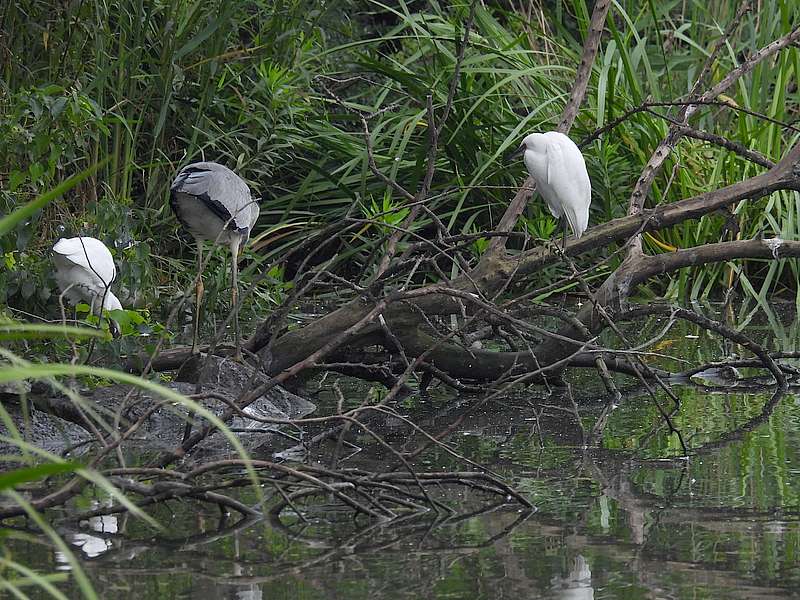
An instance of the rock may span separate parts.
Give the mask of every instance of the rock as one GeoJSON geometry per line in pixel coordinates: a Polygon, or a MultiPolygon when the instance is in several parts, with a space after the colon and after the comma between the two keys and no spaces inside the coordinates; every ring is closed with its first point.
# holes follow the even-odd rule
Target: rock
{"type": "MultiPolygon", "coordinates": [[[[182,442],[188,411],[186,407],[137,386],[115,384],[96,388],[82,396],[86,402],[84,412],[95,414],[94,422],[101,417],[107,426],[94,425],[99,429],[112,428],[122,431],[146,415],[145,420],[131,438],[124,443],[124,452],[132,454],[132,463],[136,464],[136,457],[151,451],[174,450],[182,442]]],[[[161,383],[166,387],[185,396],[191,396],[199,391],[202,395],[196,402],[219,416],[243,393],[269,381],[268,377],[250,367],[226,358],[204,356],[202,360],[191,360],[179,373],[179,378],[194,380],[161,383]],[[197,377],[198,370],[202,370],[202,377],[197,377]]],[[[37,405],[49,412],[31,411],[34,416],[26,430],[26,441],[54,452],[59,452],[73,445],[93,438],[88,429],[77,425],[83,422],[81,414],[69,398],[53,396],[52,390],[50,396],[34,399],[37,405]],[[54,412],[68,420],[49,414],[54,412]]],[[[316,405],[276,385],[242,411],[247,415],[263,418],[282,420],[300,418],[314,411],[316,405]]],[[[271,433],[277,429],[277,425],[258,421],[239,414],[226,424],[251,454],[262,448],[269,453],[294,444],[284,436],[271,433]]],[[[192,449],[195,457],[230,453],[234,447],[219,432],[192,449]]],[[[18,428],[25,424],[19,405],[8,403],[18,428]]],[[[194,429],[202,426],[204,419],[197,417],[194,429]]],[[[0,424],[0,434],[7,435],[4,425],[0,424]]],[[[12,448],[6,448],[13,453],[20,453],[12,448]]]]}
{"type": "MultiPolygon", "coordinates": [[[[6,410],[23,441],[36,446],[48,452],[60,455],[65,450],[74,446],[79,445],[75,452],[79,454],[81,449],[87,446],[79,444],[91,438],[90,434],[83,428],[71,422],[29,406],[27,411],[23,412],[19,404],[4,401],[3,406],[6,410]]],[[[14,455],[21,454],[21,449],[19,445],[9,441],[0,441],[0,455],[14,455]]],[[[11,438],[15,437],[8,429],[4,423],[0,423],[0,435],[11,438]]],[[[4,468],[10,468],[7,464],[4,468]]]]}
{"type": "Polygon", "coordinates": [[[742,378],[741,373],[734,367],[727,365],[721,365],[706,369],[691,376],[690,379],[694,383],[707,386],[728,387],[735,387],[742,378]]]}
{"type": "Polygon", "coordinates": [[[0,400],[7,396],[15,397],[27,394],[31,391],[31,384],[26,380],[19,381],[13,381],[0,383],[0,400]]]}
{"type": "MultiPolygon", "coordinates": [[[[176,381],[183,382],[199,383],[203,390],[214,389],[227,390],[237,396],[245,391],[269,382],[269,377],[228,357],[204,356],[188,360],[177,374],[176,381]],[[198,376],[201,368],[203,372],[198,376]]],[[[314,404],[280,387],[276,387],[269,391],[266,396],[271,406],[278,409],[278,413],[271,413],[269,407],[264,407],[268,412],[265,416],[276,418],[299,418],[312,412],[317,408],[314,404]]]]}

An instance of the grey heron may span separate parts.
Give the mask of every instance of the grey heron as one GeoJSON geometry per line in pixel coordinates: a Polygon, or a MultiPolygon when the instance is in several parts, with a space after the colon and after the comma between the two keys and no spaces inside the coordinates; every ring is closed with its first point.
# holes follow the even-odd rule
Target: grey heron
{"type": "Polygon", "coordinates": [[[241,344],[238,317],[238,260],[240,248],[248,238],[260,212],[257,202],[252,199],[250,189],[244,180],[226,166],[213,162],[198,162],[183,167],[178,173],[171,186],[170,205],[182,225],[195,239],[197,247],[197,264],[198,268],[192,349],[192,355],[197,353],[199,330],[199,311],[204,289],[202,278],[202,242],[207,240],[217,244],[228,244],[232,255],[231,282],[235,338],[235,358],[241,361],[241,344]]]}
{"type": "Polygon", "coordinates": [[[530,134],[523,139],[522,144],[511,156],[524,155],[524,162],[529,174],[533,178],[551,213],[556,218],[562,220],[564,244],[566,240],[566,225],[564,219],[568,222],[576,238],[580,238],[588,226],[589,208],[591,201],[591,184],[582,153],[575,143],[563,133],[552,131],[551,132],[530,134]]]}
{"type": "MultiPolygon", "coordinates": [[[[103,310],[110,311],[122,308],[121,304],[110,288],[116,277],[116,268],[111,254],[107,247],[97,238],[85,237],[60,238],[53,247],[53,261],[56,269],[55,278],[63,294],[74,306],[83,301],[89,305],[92,313],[100,317],[103,310]]],[[[110,322],[110,330],[115,336],[119,334],[119,327],[112,318],[110,322]]]]}

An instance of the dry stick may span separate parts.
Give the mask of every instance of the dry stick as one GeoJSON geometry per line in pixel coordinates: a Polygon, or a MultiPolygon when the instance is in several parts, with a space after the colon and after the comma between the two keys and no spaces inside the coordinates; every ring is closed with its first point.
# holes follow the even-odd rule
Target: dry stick
{"type": "MultiPolygon", "coordinates": [[[[358,332],[384,310],[388,304],[388,300],[384,299],[380,302],[356,323],[338,335],[323,346],[302,360],[296,363],[273,378],[267,383],[261,385],[243,396],[239,404],[240,408],[244,408],[257,399],[267,391],[291,378],[301,371],[315,364],[333,350],[337,348],[350,337],[358,332]]],[[[210,424],[203,427],[189,437],[180,447],[177,451],[163,455],[156,460],[156,466],[165,466],[178,458],[205,438],[214,429],[210,424]]],[[[221,418],[224,422],[233,415],[233,411],[229,408],[221,418]]]]}
{"type": "Polygon", "coordinates": [[[283,489],[281,485],[276,482],[272,484],[278,491],[283,498],[286,504],[291,507],[293,511],[303,523],[308,524],[309,522],[307,518],[303,514],[301,510],[295,505],[290,497],[283,489]]]}
{"type": "MultiPolygon", "coordinates": [[[[362,409],[365,410],[374,410],[378,407],[386,404],[393,399],[404,384],[407,379],[429,354],[435,350],[438,346],[457,334],[458,332],[454,330],[441,338],[434,343],[417,357],[413,363],[408,365],[403,373],[389,392],[381,401],[377,406],[369,406],[362,409]]],[[[474,466],[482,468],[491,473],[486,467],[482,467],[463,457],[435,438],[424,432],[422,433],[435,443],[439,444],[448,452],[474,466]]],[[[358,413],[361,409],[357,409],[350,414],[358,413]]],[[[329,430],[335,434],[339,429],[329,430]]],[[[500,476],[493,473],[496,477],[500,476]]],[[[326,437],[329,435],[322,434],[326,437]]],[[[477,318],[473,316],[471,319],[477,318]]]]}
{"type": "MultiPolygon", "coordinates": [[[[750,72],[760,62],[800,39],[800,26],[794,28],[791,32],[767,45],[747,58],[738,68],[732,70],[718,83],[702,94],[697,95],[697,90],[714,57],[732,31],[739,23],[735,20],[729,27],[725,34],[718,42],[696,84],[692,95],[702,102],[714,100],[744,75],[750,72]]],[[[661,167],[681,136],[680,127],[673,124],[667,137],[661,142],[652,155],[635,186],[629,202],[629,214],[637,214],[643,210],[645,199],[661,167]]],[[[683,127],[701,104],[692,103],[692,97],[680,112],[678,119],[683,127]]],[[[746,1],[740,8],[740,14],[746,9],[748,3],[746,1]]]]}
{"type": "MultiPolygon", "coordinates": [[[[89,482],[76,475],[57,490],[41,498],[31,501],[32,506],[38,511],[55,506],[63,503],[80,492],[89,482]]],[[[156,404],[144,413],[132,426],[109,445],[104,447],[89,463],[86,468],[96,468],[109,453],[115,451],[117,447],[131,435],[153,414],[162,407],[171,404],[168,400],[156,404]]],[[[24,508],[18,506],[0,507],[0,519],[18,516],[25,514],[24,508]]]]}
{"type": "MultiPolygon", "coordinates": [[[[738,368],[763,366],[763,361],[750,359],[733,359],[735,360],[714,361],[702,364],[682,372],[674,374],[674,378],[687,379],[703,371],[714,368],[731,367],[738,368]]],[[[770,357],[775,360],[777,365],[783,372],[796,378],[800,375],[800,370],[790,365],[776,362],[780,359],[796,359],[800,358],[800,352],[775,352],[769,353],[770,357]]]]}
{"type": "MultiPolygon", "coordinates": [[[[478,3],[478,0],[472,0],[469,14],[464,26],[464,33],[459,45],[453,73],[450,83],[447,99],[440,118],[436,121],[431,94],[427,95],[426,106],[429,123],[429,140],[426,172],[419,190],[413,201],[426,201],[435,173],[439,138],[452,108],[459,82],[460,74],[478,3]]],[[[390,238],[375,277],[376,280],[385,272],[395,254],[401,234],[397,231],[390,238]]],[[[410,228],[422,208],[422,204],[417,204],[402,223],[403,228],[410,228]]]]}
{"type": "MultiPolygon", "coordinates": [[[[254,516],[259,514],[250,508],[226,496],[217,498],[204,496],[209,492],[216,490],[234,488],[252,484],[251,480],[245,479],[202,486],[194,486],[178,481],[161,481],[151,485],[124,478],[114,478],[110,481],[118,488],[127,492],[131,492],[147,497],[146,501],[136,504],[140,507],[171,499],[187,497],[195,497],[199,499],[231,507],[245,515],[254,516]]],[[[125,512],[129,509],[124,504],[114,504],[114,505],[85,512],[74,516],[74,520],[78,521],[99,515],[125,512]]]]}
{"type": "MultiPolygon", "coordinates": [[[[652,230],[671,225],[689,218],[695,218],[744,198],[758,197],[779,189],[798,189],[800,185],[792,169],[800,153],[800,146],[793,147],[775,168],[768,172],[730,186],[692,198],[661,206],[639,215],[625,217],[594,227],[579,240],[569,240],[565,252],[571,255],[605,245],[616,240],[622,240],[639,231],[652,230]]],[[[554,255],[535,249],[521,254],[511,262],[507,257],[485,262],[483,271],[475,274],[478,283],[491,289],[501,277],[505,283],[509,272],[513,267],[521,275],[526,275],[555,260],[554,255]]],[[[438,314],[449,309],[449,304],[442,301],[442,296],[432,296],[420,304],[428,314],[438,314]]],[[[337,315],[338,311],[328,318],[306,327],[303,332],[310,331],[312,336],[319,337],[318,329],[337,315]]],[[[291,332],[280,343],[282,348],[285,344],[296,345],[297,334],[291,332]]],[[[340,310],[352,312],[358,305],[351,303],[340,310]]],[[[430,293],[430,288],[422,288],[421,293],[430,293]]]]}
{"type": "MultiPolygon", "coordinates": [[[[742,144],[720,135],[697,129],[684,124],[666,115],[661,114],[646,107],[638,107],[615,121],[615,126],[634,114],[640,112],[645,112],[669,122],[676,127],[679,136],[693,138],[720,146],[739,155],[749,161],[769,169],[773,168],[776,163],[758,151],[749,149],[742,144]]],[[[582,147],[587,144],[589,140],[599,137],[601,130],[597,130],[578,145],[582,147]]],[[[728,103],[707,103],[718,105],[734,108],[728,103]]],[[[785,123],[778,124],[790,129],[796,129],[785,123]]],[[[611,128],[603,127],[603,131],[611,128]]]]}
{"type": "MultiPolygon", "coordinates": [[[[214,490],[238,488],[253,484],[250,479],[242,479],[197,487],[182,483],[174,483],[162,482],[152,486],[133,481],[116,479],[112,482],[118,487],[128,492],[136,493],[146,497],[145,501],[135,504],[140,508],[172,499],[187,498],[192,498],[202,501],[215,503],[221,507],[231,508],[245,516],[253,517],[262,516],[260,512],[234,499],[215,492],[214,490]]],[[[75,516],[74,520],[79,521],[102,515],[125,512],[129,509],[123,504],[115,504],[111,506],[85,512],[75,516]]]]}
{"type": "Polygon", "coordinates": [[[758,344],[742,333],[731,329],[723,324],[683,308],[660,305],[650,305],[632,309],[622,314],[619,318],[632,319],[642,315],[663,314],[668,313],[672,316],[692,322],[707,330],[712,331],[746,348],[760,359],[764,367],[771,372],[780,390],[785,391],[788,386],[785,375],[770,354],[764,350],[762,346],[758,344]]]}
{"type": "Polygon", "coordinates": [[[383,315],[379,315],[378,319],[383,332],[389,342],[388,345],[393,346],[395,351],[399,353],[400,356],[405,368],[409,367],[410,363],[402,345],[395,334],[390,329],[383,315]]]}
{"type": "MultiPolygon", "coordinates": [[[[611,5],[611,0],[596,0],[594,7],[580,62],[569,100],[565,108],[557,130],[562,133],[568,133],[577,115],[584,98],[590,77],[594,61],[598,51],[607,14],[611,5]]],[[[509,232],[513,229],[527,202],[535,190],[535,184],[532,178],[528,177],[525,182],[515,195],[496,228],[497,232],[509,232]]],[[[504,250],[507,238],[503,237],[495,237],[491,241],[482,261],[504,250]]]]}
{"type": "Polygon", "coordinates": [[[638,113],[646,112],[662,119],[669,120],[680,126],[680,122],[675,119],[654,111],[653,108],[661,107],[712,106],[727,109],[754,117],[776,125],[783,129],[796,133],[800,133],[800,129],[794,125],[769,116],[763,113],[739,106],[730,101],[710,100],[706,101],[695,99],[691,101],[674,100],[670,101],[649,101],[627,110],[620,116],[610,121],[602,127],[597,129],[578,143],[578,147],[584,147],[638,113]]]}
{"type": "Polygon", "coordinates": [[[326,86],[321,80],[331,78],[325,77],[316,77],[325,92],[334,102],[345,110],[357,116],[360,120],[362,124],[362,133],[367,151],[368,165],[370,169],[383,183],[392,188],[400,195],[410,202],[414,202],[414,195],[407,190],[395,180],[389,177],[381,171],[375,160],[374,152],[368,120],[381,112],[366,115],[362,112],[349,106],[346,102],[326,86]]]}
{"type": "MultiPolygon", "coordinates": [[[[642,213],[647,195],[662,165],[681,138],[680,129],[687,124],[690,118],[699,107],[693,104],[687,104],[681,109],[677,118],[678,123],[671,125],[668,134],[659,144],[652,154],[635,185],[629,201],[628,215],[642,213]]],[[[718,54],[734,31],[740,24],[740,19],[749,7],[749,0],[745,0],[740,6],[736,16],[731,22],[723,34],[715,43],[714,47],[705,62],[697,78],[689,95],[689,100],[695,99],[705,99],[699,93],[699,88],[704,82],[718,54]]],[[[628,244],[628,257],[632,259],[644,256],[641,234],[630,240],[628,244]]]]}
{"type": "MultiPolygon", "coordinates": [[[[518,337],[523,340],[527,350],[528,355],[532,358],[535,369],[540,369],[542,368],[541,364],[537,358],[528,338],[524,333],[518,330],[512,325],[511,328],[518,337]]],[[[552,388],[547,377],[543,377],[543,382],[548,393],[552,393],[552,388]]]]}
{"type": "MultiPolygon", "coordinates": [[[[327,362],[319,363],[313,367],[314,371],[331,371],[367,381],[372,381],[380,383],[389,388],[395,385],[397,381],[390,363],[380,362],[374,362],[357,362],[353,361],[349,362],[327,362]]],[[[404,391],[411,392],[410,387],[404,391]]]]}
{"type": "Polygon", "coordinates": [[[214,492],[190,493],[189,497],[216,503],[221,506],[225,506],[233,509],[245,516],[253,516],[261,514],[246,505],[232,498],[214,492]]]}
{"type": "Polygon", "coordinates": [[[462,249],[450,242],[445,241],[444,234],[448,234],[448,238],[454,236],[449,236],[449,232],[437,215],[429,208],[423,205],[422,208],[431,219],[437,225],[437,235],[439,243],[444,247],[449,249],[452,253],[456,260],[463,276],[471,283],[479,295],[483,295],[483,292],[473,279],[470,273],[471,269],[468,263],[463,257],[460,250],[469,246],[466,244],[462,244],[462,249]]]}
{"type": "MultiPolygon", "coordinates": [[[[423,481],[439,485],[448,483],[461,485],[500,495],[507,495],[519,500],[520,498],[512,489],[497,481],[489,479],[491,486],[473,482],[487,479],[484,473],[454,472],[451,473],[421,473],[419,483],[427,495],[423,481]]],[[[409,492],[402,490],[396,485],[387,485],[381,482],[386,479],[405,486],[414,485],[414,480],[406,477],[400,478],[391,473],[377,475],[374,480],[349,478],[344,474],[325,472],[342,478],[345,482],[330,484],[338,489],[353,489],[358,492],[362,488],[391,489],[404,495],[409,496],[409,492]]],[[[314,495],[319,495],[322,490],[314,489],[295,491],[289,495],[288,499],[295,500],[314,495]]],[[[417,511],[429,510],[428,507],[399,498],[389,497],[394,502],[403,506],[410,507],[417,511]]],[[[289,502],[276,504],[270,511],[271,518],[278,518],[289,502]]],[[[442,505],[448,512],[452,513],[451,509],[442,505]]],[[[374,499],[367,496],[371,502],[376,503],[374,499]]],[[[387,497],[384,492],[379,497],[387,497]]],[[[386,510],[382,505],[378,504],[382,509],[386,510]]],[[[361,493],[366,496],[366,492],[361,493]]]]}
{"type": "MultiPolygon", "coordinates": [[[[344,439],[345,435],[350,431],[351,424],[348,420],[343,426],[337,439],[337,442],[333,452],[330,458],[330,468],[335,469],[338,467],[341,450],[345,440],[344,439]]],[[[340,415],[342,414],[345,399],[337,380],[333,383],[332,387],[336,395],[337,402],[336,413],[340,415]]],[[[366,398],[362,402],[362,406],[366,403],[366,398]]]]}
{"type": "MultiPolygon", "coordinates": [[[[435,507],[438,503],[430,498],[421,482],[427,480],[442,481],[458,479],[481,479],[490,483],[500,489],[506,494],[512,496],[524,505],[530,506],[527,500],[501,481],[485,473],[463,473],[459,472],[431,473],[415,473],[402,456],[372,431],[357,420],[351,417],[343,417],[353,424],[362,428],[382,445],[397,455],[409,471],[408,476],[399,473],[367,474],[378,481],[389,479],[403,482],[419,488],[423,495],[416,498],[421,499],[426,498],[435,507]]],[[[368,485],[368,481],[349,479],[346,473],[339,472],[310,465],[301,465],[294,469],[282,464],[260,460],[252,461],[252,467],[258,469],[266,468],[279,471],[311,483],[314,487],[305,493],[317,494],[324,490],[330,492],[338,484],[333,484],[329,487],[318,477],[325,476],[345,481],[348,489],[356,486],[360,483],[368,485]],[[308,473],[316,473],[316,477],[308,473]]],[[[183,479],[194,479],[203,474],[232,466],[239,467],[249,464],[242,459],[226,459],[204,464],[185,475],[183,479]]],[[[368,406],[366,410],[376,410],[375,406],[368,406]]],[[[461,456],[455,452],[456,458],[461,456]]],[[[343,500],[342,495],[336,494],[343,500]]],[[[244,484],[250,480],[243,480],[244,484]]],[[[397,487],[392,489],[400,491],[397,487]]],[[[396,417],[395,413],[389,413],[396,417]]]]}
{"type": "MultiPolygon", "coordinates": [[[[480,299],[473,294],[458,289],[445,287],[444,285],[434,285],[427,288],[433,293],[439,293],[461,299],[475,305],[484,312],[501,321],[538,334],[567,342],[574,342],[573,338],[567,338],[521,319],[516,318],[506,313],[502,309],[480,299]]],[[[555,307],[542,306],[537,308],[542,314],[559,318],[576,327],[580,328],[585,334],[589,333],[585,326],[573,316],[555,307]]]]}
{"type": "MultiPolygon", "coordinates": [[[[374,518],[380,518],[380,515],[359,503],[345,494],[341,493],[334,485],[328,484],[321,480],[298,469],[295,469],[283,464],[266,461],[254,460],[249,462],[255,467],[266,467],[276,471],[285,473],[297,478],[313,484],[325,491],[333,494],[343,502],[358,512],[366,514],[374,518]]],[[[193,478],[204,472],[223,465],[227,466],[232,465],[246,465],[246,461],[239,459],[231,459],[229,460],[222,460],[211,463],[194,470],[187,478],[193,478]]]]}
{"type": "Polygon", "coordinates": [[[463,384],[457,379],[451,376],[444,371],[427,362],[420,362],[418,369],[427,373],[454,389],[466,393],[477,393],[486,389],[482,386],[475,386],[463,384]]]}
{"type": "Polygon", "coordinates": [[[679,135],[705,141],[722,147],[733,152],[754,163],[769,169],[773,168],[776,163],[759,152],[747,148],[743,145],[719,135],[714,134],[687,126],[683,126],[678,129],[679,135]]]}
{"type": "MultiPolygon", "coordinates": [[[[510,299],[503,304],[500,308],[511,308],[527,300],[548,294],[551,292],[558,291],[566,286],[577,283],[577,278],[573,275],[567,275],[550,284],[535,289],[510,299]]],[[[616,257],[622,253],[625,247],[621,246],[597,262],[583,270],[579,270],[578,273],[581,277],[597,272],[598,268],[608,264],[616,257]]],[[[561,256],[567,254],[567,249],[561,248],[561,256]]],[[[547,251],[546,256],[555,257],[553,253],[547,251]]],[[[644,225],[639,229],[644,231],[644,225]]]]}
{"type": "MultiPolygon", "coordinates": [[[[664,411],[645,375],[654,380],[673,401],[676,408],[680,405],[679,399],[655,372],[644,361],[637,353],[630,363],[634,370],[636,376],[647,390],[653,402],[669,429],[670,433],[675,433],[682,447],[684,455],[688,452],[681,431],[674,426],[670,414],[664,411]]],[[[579,282],[584,290],[588,294],[594,309],[623,342],[626,346],[631,347],[630,343],[605,309],[597,300],[584,279],[579,277],[579,282]]],[[[600,356],[597,365],[600,372],[608,372],[607,366],[600,356]]],[[[565,258],[568,262],[574,275],[578,271],[573,261],[569,258],[565,258]]],[[[604,378],[608,391],[612,392],[614,388],[609,386],[604,378]]],[[[585,431],[581,428],[585,440],[585,431]]]]}
{"type": "MultiPolygon", "coordinates": [[[[773,168],[776,163],[757,151],[748,149],[743,145],[720,135],[696,129],[687,125],[683,122],[669,116],[661,114],[646,107],[643,111],[668,122],[674,127],[678,137],[688,137],[711,143],[720,146],[741,156],[747,160],[769,169],[773,168]]],[[[676,162],[669,183],[675,178],[675,171],[681,163],[676,162]]],[[[671,103],[669,104],[689,106],[691,103],[671,103]]],[[[726,107],[733,107],[728,103],[721,103],[726,107]]],[[[794,129],[792,126],[786,125],[787,128],[794,129]]],[[[665,189],[669,190],[670,185],[668,184],[665,189]]],[[[667,195],[666,190],[662,196],[667,195]]]]}
{"type": "MultiPolygon", "coordinates": [[[[432,101],[432,95],[427,95],[426,106],[428,117],[430,138],[428,156],[428,166],[425,179],[417,194],[414,198],[415,201],[426,200],[429,186],[428,175],[433,176],[438,145],[438,128],[435,123],[435,116],[432,101]]],[[[397,250],[397,246],[401,236],[401,230],[395,230],[389,239],[384,254],[371,282],[377,281],[386,271],[397,250]]],[[[421,204],[413,207],[408,215],[401,224],[402,229],[410,229],[421,209],[421,204]]],[[[457,69],[461,64],[457,64],[457,69]]]]}
{"type": "MultiPolygon", "coordinates": [[[[641,211],[644,205],[644,201],[659,169],[680,137],[677,132],[678,127],[686,125],[689,119],[699,107],[695,104],[686,104],[681,109],[676,119],[681,124],[672,126],[667,136],[661,141],[648,162],[635,186],[630,198],[628,214],[635,214],[641,211]]],[[[724,47],[734,30],[741,25],[741,19],[750,6],[749,0],[745,0],[740,5],[736,15],[723,33],[715,42],[712,50],[703,65],[688,96],[688,100],[708,100],[716,98],[717,94],[710,98],[703,98],[699,91],[700,87],[705,81],[719,53],[724,47]]],[[[636,248],[641,251],[640,243],[636,248]]]]}

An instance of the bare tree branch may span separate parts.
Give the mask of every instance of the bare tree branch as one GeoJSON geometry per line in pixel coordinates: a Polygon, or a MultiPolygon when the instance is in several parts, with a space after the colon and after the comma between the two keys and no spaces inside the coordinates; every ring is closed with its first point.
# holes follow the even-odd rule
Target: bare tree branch
{"type": "MultiPolygon", "coordinates": [[[[599,0],[595,2],[587,36],[571,93],[557,130],[563,133],[569,132],[584,98],[596,55],[599,49],[602,34],[608,11],[611,5],[611,0],[599,0]]],[[[526,204],[535,190],[535,182],[529,176],[517,192],[496,227],[497,232],[510,232],[514,227],[526,204]]],[[[491,240],[489,247],[484,255],[487,259],[505,249],[507,237],[496,237],[491,240]]]]}

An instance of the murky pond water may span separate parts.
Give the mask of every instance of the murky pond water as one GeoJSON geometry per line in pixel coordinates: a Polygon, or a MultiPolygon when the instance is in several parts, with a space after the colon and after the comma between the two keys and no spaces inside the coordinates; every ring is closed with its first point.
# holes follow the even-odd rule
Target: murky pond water
{"type": "MultiPolygon", "coordinates": [[[[670,385],[682,406],[672,419],[693,452],[689,460],[679,459],[680,443],[669,434],[652,400],[638,388],[629,389],[601,432],[592,431],[606,404],[586,374],[571,378],[574,404],[568,395],[517,394],[489,404],[467,418],[451,442],[457,451],[507,477],[535,506],[535,511],[524,511],[516,504],[493,505],[477,490],[452,488],[444,496],[456,513],[418,517],[381,526],[323,513],[306,523],[238,520],[197,504],[173,502],[152,512],[164,528],[159,532],[130,517],[99,517],[78,525],[62,525],[59,530],[76,551],[102,598],[361,599],[428,598],[442,599],[547,598],[561,599],[646,598],[779,598],[800,596],[800,407],[795,389],[771,407],[771,390],[734,381],[705,380],[706,385],[670,385]],[[585,448],[594,433],[600,438],[597,447],[585,448]]],[[[659,352],[701,363],[738,350],[687,325],[678,325],[660,343],[659,352]]],[[[430,431],[440,430],[470,408],[469,398],[440,397],[408,404],[408,413],[430,431]]],[[[795,350],[800,341],[797,322],[759,316],[748,325],[748,331],[771,349],[795,350]]],[[[59,552],[46,543],[12,546],[14,559],[46,570],[68,568],[59,552]]],[[[464,464],[441,450],[430,452],[419,468],[464,470],[464,464]]],[[[352,458],[353,465],[381,464],[377,450],[366,450],[352,458]]],[[[672,402],[663,391],[657,398],[667,408],[672,402]]],[[[393,442],[400,443],[405,432],[399,429],[393,442]]]]}

